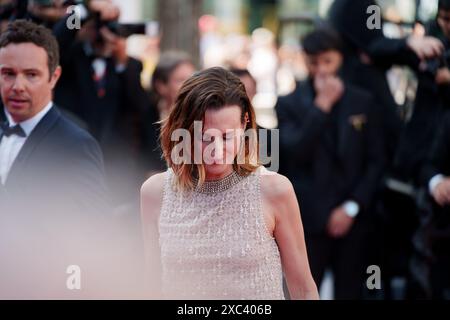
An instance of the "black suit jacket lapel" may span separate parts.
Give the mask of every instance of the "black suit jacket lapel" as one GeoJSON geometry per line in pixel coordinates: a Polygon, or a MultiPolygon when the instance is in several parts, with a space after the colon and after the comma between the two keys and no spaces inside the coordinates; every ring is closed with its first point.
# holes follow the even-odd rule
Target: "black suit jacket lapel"
{"type": "Polygon", "coordinates": [[[344,160],[346,155],[346,151],[348,146],[349,140],[349,131],[348,118],[351,113],[351,109],[350,111],[352,101],[348,97],[345,92],[340,102],[342,106],[341,113],[340,111],[338,122],[338,140],[339,142],[337,148],[338,157],[342,160],[344,160]]]}
{"type": "MultiPolygon", "coordinates": [[[[331,123],[327,123],[327,127],[324,131],[322,135],[322,139],[324,147],[329,153],[332,158],[333,158],[335,163],[339,163],[338,150],[337,142],[338,138],[332,135],[338,133],[333,131],[329,126],[331,126],[331,123]]],[[[313,107],[314,105],[314,90],[313,85],[311,81],[303,81],[300,86],[301,90],[298,90],[302,93],[300,97],[305,105],[313,107]]],[[[328,117],[328,121],[332,121],[330,114],[328,117]]],[[[337,104],[334,108],[339,107],[337,104]]]]}
{"type": "Polygon", "coordinates": [[[30,134],[22,148],[16,158],[12,165],[5,185],[8,186],[8,182],[14,181],[15,177],[20,174],[20,169],[28,159],[41,140],[43,139],[48,132],[56,122],[60,116],[60,112],[53,106],[48,112],[41,120],[30,134]]]}
{"type": "MultiPolygon", "coordinates": [[[[3,197],[6,197],[6,189],[4,185],[0,182],[0,205],[1,207],[1,202],[4,201],[3,197]]],[[[0,108],[0,120],[1,122],[5,121],[6,117],[5,113],[3,108],[0,108]]],[[[0,129],[0,143],[1,143],[3,136],[3,132],[1,128],[0,129]]]]}
{"type": "Polygon", "coordinates": [[[311,81],[307,80],[303,81],[298,84],[300,90],[297,90],[298,94],[296,98],[297,98],[302,101],[305,106],[310,106],[314,105],[314,90],[311,81]]]}
{"type": "Polygon", "coordinates": [[[6,121],[6,116],[3,105],[1,104],[2,107],[0,109],[0,121],[6,121]]]}
{"type": "MultiPolygon", "coordinates": [[[[4,185],[0,182],[0,205],[3,197],[6,197],[6,189],[4,185]]],[[[0,121],[2,122],[6,121],[6,116],[4,112],[4,108],[2,106],[0,109],[0,121]]],[[[3,132],[1,128],[0,129],[0,143],[1,143],[3,136],[3,132]]]]}
{"type": "Polygon", "coordinates": [[[342,162],[349,156],[347,155],[353,146],[351,142],[354,134],[358,134],[353,131],[350,121],[351,116],[356,112],[352,111],[355,110],[354,105],[359,102],[353,100],[351,95],[347,94],[347,88],[340,103],[342,107],[339,115],[338,126],[338,135],[339,141],[337,150],[339,158],[342,162]]]}
{"type": "MultiPolygon", "coordinates": [[[[4,109],[2,106],[0,109],[0,122],[5,122],[6,120],[6,115],[4,111],[4,109]]],[[[0,143],[1,141],[3,136],[3,132],[1,128],[0,129],[0,143]]]]}

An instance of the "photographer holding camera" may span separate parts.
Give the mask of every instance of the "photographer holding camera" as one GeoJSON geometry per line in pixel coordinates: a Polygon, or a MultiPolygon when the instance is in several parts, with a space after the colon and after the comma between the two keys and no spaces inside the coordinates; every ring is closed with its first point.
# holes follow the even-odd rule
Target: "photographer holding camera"
{"type": "MultiPolygon", "coordinates": [[[[450,145],[447,132],[449,119],[445,115],[449,113],[450,107],[450,0],[439,0],[437,17],[427,28],[427,34],[436,37],[442,42],[444,49],[441,55],[436,58],[422,61],[416,72],[418,79],[418,87],[413,111],[410,119],[404,127],[394,162],[394,171],[399,179],[412,184],[416,190],[423,188],[427,190],[430,206],[424,206],[422,197],[418,198],[418,209],[420,213],[422,207],[427,207],[426,215],[429,215],[429,220],[409,213],[401,222],[403,230],[407,228],[412,232],[417,229],[420,233],[430,228],[426,224],[430,221],[431,228],[435,228],[436,221],[441,229],[445,225],[449,226],[447,194],[450,194],[450,190],[446,175],[448,175],[448,152],[450,145]]],[[[449,250],[448,241],[449,231],[446,240],[439,237],[433,239],[431,244],[421,244],[434,253],[436,260],[430,265],[432,294],[436,298],[443,298],[442,288],[448,286],[449,250]]],[[[435,231],[431,229],[429,239],[432,238],[435,231]]],[[[416,204],[412,198],[411,206],[416,204]]],[[[394,235],[398,237],[397,230],[394,235]]],[[[410,211],[416,209],[412,207],[410,211]]]]}
{"type": "Polygon", "coordinates": [[[449,67],[450,59],[450,0],[439,0],[438,13],[436,19],[428,27],[427,33],[439,39],[442,43],[444,47],[443,53],[437,58],[422,61],[417,71],[418,83],[418,87],[413,112],[411,118],[407,123],[404,129],[395,161],[395,170],[401,179],[408,181],[413,177],[413,183],[417,185],[419,181],[419,173],[430,151],[430,147],[436,135],[437,128],[441,125],[443,114],[449,109],[450,103],[450,71],[449,67]]]}
{"type": "Polygon", "coordinates": [[[140,185],[138,169],[138,152],[139,142],[137,128],[141,112],[147,108],[148,100],[147,95],[140,83],[141,62],[128,56],[126,50],[126,37],[118,20],[120,13],[119,9],[111,0],[90,0],[75,6],[75,13],[80,20],[81,29],[70,28],[74,15],[68,15],[59,21],[53,29],[60,46],[61,62],[64,72],[55,90],[55,102],[67,111],[98,140],[105,156],[105,167],[107,177],[116,207],[128,212],[139,203],[134,196],[140,185]]]}

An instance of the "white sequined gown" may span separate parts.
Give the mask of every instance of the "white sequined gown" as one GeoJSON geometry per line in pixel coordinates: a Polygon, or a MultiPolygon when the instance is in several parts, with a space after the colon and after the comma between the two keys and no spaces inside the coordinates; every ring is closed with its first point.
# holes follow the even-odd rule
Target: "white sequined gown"
{"type": "Polygon", "coordinates": [[[274,238],[269,234],[263,217],[260,187],[261,168],[237,183],[227,190],[211,194],[194,191],[184,192],[176,192],[173,187],[174,175],[170,168],[167,173],[159,225],[162,271],[163,294],[168,299],[284,299],[282,283],[282,271],[279,250],[274,238]]]}

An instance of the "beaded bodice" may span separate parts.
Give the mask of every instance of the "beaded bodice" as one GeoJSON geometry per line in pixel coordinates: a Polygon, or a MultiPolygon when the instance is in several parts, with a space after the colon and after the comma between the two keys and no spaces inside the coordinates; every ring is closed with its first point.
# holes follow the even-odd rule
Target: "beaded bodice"
{"type": "Polygon", "coordinates": [[[224,179],[233,180],[227,188],[218,188],[205,185],[201,190],[185,191],[176,191],[174,187],[174,175],[170,168],[167,172],[159,225],[162,270],[163,292],[167,298],[176,299],[284,299],[282,284],[282,271],[279,250],[274,238],[268,232],[263,215],[260,188],[260,169],[246,177],[228,177],[224,179]],[[213,190],[215,192],[200,192],[213,190]]]}

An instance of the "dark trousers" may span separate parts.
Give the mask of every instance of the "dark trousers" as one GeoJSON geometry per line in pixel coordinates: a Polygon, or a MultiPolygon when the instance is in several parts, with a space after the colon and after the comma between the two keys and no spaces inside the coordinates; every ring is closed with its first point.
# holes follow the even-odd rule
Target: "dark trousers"
{"type": "Polygon", "coordinates": [[[383,287],[383,291],[384,299],[388,300],[397,299],[412,299],[419,294],[414,288],[414,278],[411,272],[411,265],[415,251],[412,240],[415,232],[419,226],[419,222],[417,212],[416,200],[410,196],[405,195],[386,188],[383,192],[382,199],[382,208],[377,225],[380,244],[378,247],[380,259],[380,265],[382,269],[383,287]],[[404,287],[395,288],[392,282],[396,277],[403,278],[406,282],[404,287]]]}
{"type": "Polygon", "coordinates": [[[363,287],[366,281],[363,277],[368,267],[365,263],[365,257],[367,224],[356,220],[354,226],[345,237],[338,239],[331,238],[326,234],[306,235],[306,241],[309,261],[312,274],[317,286],[320,287],[325,271],[328,267],[332,270],[334,281],[334,298],[337,300],[354,300],[362,298],[363,287]]]}
{"type": "Polygon", "coordinates": [[[435,260],[431,267],[430,275],[432,288],[432,298],[438,300],[450,300],[450,245],[445,252],[435,253],[435,260]]]}

